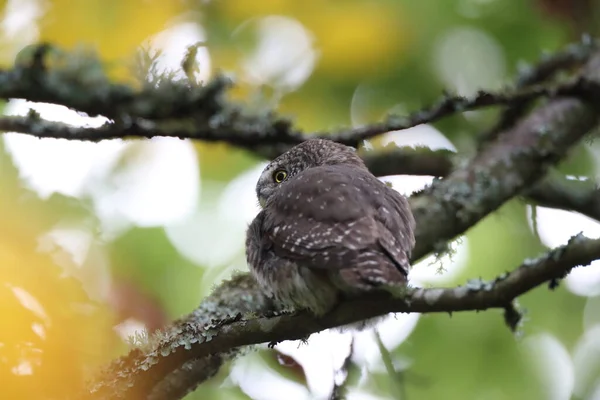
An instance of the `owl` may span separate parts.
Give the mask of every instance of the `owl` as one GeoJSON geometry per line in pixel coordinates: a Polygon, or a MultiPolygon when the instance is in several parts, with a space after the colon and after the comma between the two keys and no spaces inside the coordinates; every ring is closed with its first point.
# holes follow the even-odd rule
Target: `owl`
{"type": "Polygon", "coordinates": [[[410,255],[415,243],[415,222],[407,199],[371,174],[353,148],[326,139],[309,139],[292,148],[268,164],[257,182],[256,193],[262,209],[248,227],[246,238],[246,255],[249,268],[264,292],[286,307],[294,309],[307,309],[317,316],[325,315],[343,298],[384,287],[406,285],[410,262],[410,255]]]}

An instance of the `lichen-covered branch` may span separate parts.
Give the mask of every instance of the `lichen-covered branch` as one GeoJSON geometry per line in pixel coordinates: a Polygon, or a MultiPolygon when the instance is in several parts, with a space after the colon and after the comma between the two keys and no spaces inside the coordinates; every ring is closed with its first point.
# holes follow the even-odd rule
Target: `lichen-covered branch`
{"type": "Polygon", "coordinates": [[[468,229],[486,215],[501,206],[508,199],[523,192],[531,185],[544,176],[550,166],[564,156],[569,148],[597,125],[597,115],[592,107],[577,99],[560,99],[549,103],[539,109],[512,129],[503,133],[493,142],[479,153],[475,157],[467,166],[457,169],[444,179],[436,181],[431,187],[411,199],[414,214],[419,224],[438,227],[420,232],[414,254],[421,257],[468,229]]]}
{"type": "MultiPolygon", "coordinates": [[[[562,51],[552,54],[544,56],[537,64],[520,68],[519,75],[516,81],[516,88],[523,88],[534,85],[540,84],[548,80],[559,72],[583,65],[592,55],[598,48],[598,42],[585,35],[580,43],[571,44],[562,51]]],[[[483,142],[493,139],[498,133],[511,127],[523,116],[525,115],[531,102],[526,100],[522,100],[510,104],[502,113],[497,123],[490,131],[485,133],[480,136],[480,141],[483,142]]]]}
{"type": "Polygon", "coordinates": [[[321,318],[316,318],[307,312],[272,314],[257,307],[254,313],[238,313],[216,323],[211,323],[205,314],[208,308],[229,304],[233,295],[246,297],[249,304],[267,305],[261,301],[252,303],[258,292],[250,275],[241,275],[226,283],[201,306],[199,311],[179,321],[163,335],[149,352],[138,351],[115,363],[94,387],[94,398],[129,399],[155,398],[170,399],[180,398],[181,387],[163,384],[163,391],[152,388],[172,371],[186,371],[197,378],[193,387],[216,372],[220,364],[208,365],[215,358],[244,346],[260,343],[302,339],[315,332],[348,324],[392,312],[416,312],[421,313],[484,310],[491,308],[505,308],[518,296],[546,282],[562,278],[574,267],[587,264],[600,258],[600,240],[575,236],[565,246],[555,249],[536,259],[527,260],[516,269],[489,282],[478,280],[455,288],[409,289],[402,298],[393,298],[383,294],[376,294],[355,299],[342,303],[332,312],[321,318]],[[179,369],[183,365],[191,361],[197,362],[195,369],[179,369]]]}
{"type": "MultiPolygon", "coordinates": [[[[205,380],[216,374],[223,362],[235,356],[239,350],[234,347],[222,352],[196,357],[186,351],[202,344],[209,343],[219,334],[221,328],[233,322],[257,315],[266,316],[277,313],[277,307],[261,292],[253,279],[247,274],[239,274],[215,289],[211,295],[206,298],[196,310],[165,329],[140,348],[132,350],[128,355],[113,362],[95,381],[90,383],[91,398],[97,399],[175,399],[180,398],[205,380]],[[169,379],[162,380],[168,375],[169,379]]],[[[89,393],[85,392],[76,398],[84,399],[90,398],[89,393]]]]}
{"type": "MultiPolygon", "coordinates": [[[[369,151],[362,156],[370,170],[377,176],[398,175],[422,175],[438,177],[447,177],[454,169],[459,155],[449,150],[432,150],[428,148],[397,147],[389,145],[381,151],[369,151]]],[[[541,206],[577,212],[596,220],[600,222],[600,190],[597,183],[591,180],[568,179],[555,171],[550,171],[544,178],[535,183],[533,187],[522,192],[523,197],[531,202],[541,206]]]]}
{"type": "Polygon", "coordinates": [[[427,147],[398,147],[394,144],[389,144],[382,149],[368,151],[360,154],[369,170],[376,176],[403,175],[445,177],[450,174],[455,167],[455,158],[458,159],[458,154],[450,150],[433,150],[427,147]]]}
{"type": "Polygon", "coordinates": [[[527,191],[527,196],[538,205],[553,208],[577,212],[595,220],[600,221],[600,191],[596,182],[588,180],[579,180],[569,179],[555,174],[551,174],[536,184],[531,190],[527,191]]]}
{"type": "MultiPolygon", "coordinates": [[[[151,99],[157,96],[156,107],[162,107],[161,89],[133,94],[113,105],[96,104],[98,100],[88,100],[90,104],[84,103],[80,104],[61,97],[52,98],[48,93],[47,101],[63,105],[94,115],[103,115],[114,119],[99,127],[76,127],[63,123],[43,120],[34,111],[25,116],[6,116],[0,118],[0,130],[22,133],[41,138],[56,138],[72,140],[95,141],[124,138],[176,137],[182,139],[195,139],[209,141],[221,141],[247,148],[275,146],[269,153],[274,156],[310,137],[318,136],[356,147],[364,140],[372,138],[386,132],[410,128],[421,124],[434,122],[449,115],[490,106],[530,100],[545,96],[571,95],[588,96],[599,89],[593,82],[577,79],[555,86],[537,86],[518,91],[491,92],[481,91],[471,98],[459,96],[446,96],[429,108],[416,112],[405,117],[389,116],[385,121],[351,129],[340,130],[332,133],[315,133],[307,135],[292,127],[289,121],[277,118],[270,114],[262,115],[245,115],[239,108],[220,99],[222,90],[227,86],[218,79],[209,86],[196,88],[197,109],[186,114],[179,109],[171,115],[162,111],[155,115],[150,110],[151,99]],[[136,103],[135,96],[145,96],[146,109],[136,103]],[[202,104],[200,99],[206,103],[211,99],[215,104],[202,104]]],[[[0,98],[10,99],[13,92],[9,91],[4,95],[0,86],[0,98]]],[[[120,86],[107,84],[106,90],[110,93],[111,88],[120,86]]],[[[26,99],[45,99],[36,95],[26,99]]],[[[178,86],[173,84],[171,89],[178,86]]]]}
{"type": "MultiPolygon", "coordinates": [[[[414,255],[418,259],[471,227],[487,214],[495,210],[510,198],[522,193],[544,176],[550,167],[566,155],[567,151],[587,133],[593,130],[598,125],[598,111],[590,102],[575,98],[558,98],[541,106],[509,130],[501,133],[478,152],[468,164],[455,170],[444,179],[436,181],[431,187],[411,199],[414,213],[419,225],[436,226],[436,228],[419,231],[414,255]]],[[[585,67],[582,78],[587,81],[600,81],[600,55],[596,54],[585,67]]]]}
{"type": "Polygon", "coordinates": [[[90,53],[66,53],[47,44],[29,46],[18,55],[15,65],[12,69],[0,70],[0,99],[22,98],[35,102],[59,104],[93,116],[101,115],[113,120],[142,118],[157,119],[184,117],[195,115],[199,117],[209,117],[222,109],[223,93],[230,85],[230,80],[222,76],[218,76],[204,85],[193,85],[188,82],[163,80],[159,85],[145,85],[138,89],[128,85],[112,83],[106,75],[100,61],[90,53]]]}
{"type": "MultiPolygon", "coordinates": [[[[21,54],[14,68],[0,71],[0,99],[24,98],[30,101],[60,104],[92,116],[101,115],[111,120],[99,128],[87,127],[80,128],[44,120],[34,113],[23,117],[3,117],[0,121],[0,129],[42,137],[94,141],[128,137],[147,138],[162,136],[226,142],[253,150],[272,157],[311,136],[322,136],[355,147],[362,141],[393,130],[400,130],[435,121],[453,114],[498,105],[520,104],[542,97],[554,97],[562,95],[593,96],[600,90],[595,80],[576,79],[555,85],[541,85],[497,92],[480,91],[474,97],[446,96],[430,107],[406,116],[389,116],[385,121],[351,129],[343,129],[336,132],[306,134],[293,127],[290,121],[270,112],[249,113],[242,107],[226,100],[225,94],[232,81],[220,75],[203,85],[187,81],[162,81],[157,85],[143,84],[138,90],[126,85],[111,83],[103,71],[99,61],[89,54],[65,54],[47,44],[29,48],[21,54]]],[[[580,44],[577,48],[584,55],[591,46],[580,44]]]]}

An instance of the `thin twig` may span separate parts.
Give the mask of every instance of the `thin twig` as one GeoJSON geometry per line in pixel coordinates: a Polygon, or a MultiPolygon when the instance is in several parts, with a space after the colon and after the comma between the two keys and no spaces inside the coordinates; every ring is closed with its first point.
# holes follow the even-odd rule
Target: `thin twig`
{"type": "MultiPolygon", "coordinates": [[[[96,141],[119,138],[134,138],[171,137],[209,141],[222,141],[238,146],[254,150],[266,156],[273,157],[310,137],[324,137],[356,148],[362,141],[390,131],[407,129],[421,124],[435,122],[445,117],[461,112],[470,111],[490,106],[512,104],[542,97],[573,96],[595,99],[600,91],[600,86],[594,81],[581,78],[576,78],[553,86],[540,85],[528,87],[521,90],[507,90],[500,92],[479,91],[474,97],[446,96],[430,107],[411,114],[405,117],[391,116],[382,122],[351,129],[345,129],[330,133],[325,132],[306,134],[294,129],[289,121],[270,115],[245,115],[239,108],[224,105],[222,101],[217,105],[212,105],[212,112],[204,106],[203,111],[208,117],[167,121],[161,120],[156,121],[143,117],[148,113],[138,112],[136,108],[126,110],[137,113],[123,118],[122,112],[117,122],[108,122],[100,127],[75,127],[62,123],[44,120],[34,113],[27,116],[8,116],[0,118],[0,130],[23,133],[41,138],[59,138],[73,140],[96,141]]],[[[214,92],[209,86],[203,93],[205,97],[214,92]]],[[[82,111],[96,110],[95,106],[83,107],[82,111]]],[[[100,109],[108,111],[108,105],[103,105],[100,109]]],[[[114,112],[106,112],[110,117],[114,112]]],[[[2,94],[0,87],[0,99],[2,94]]]]}
{"type": "Polygon", "coordinates": [[[504,319],[506,324],[513,333],[516,333],[521,324],[523,316],[522,312],[519,311],[514,301],[513,301],[507,305],[504,310],[504,319]]]}
{"type": "Polygon", "coordinates": [[[375,340],[378,346],[381,356],[384,365],[388,374],[390,385],[392,389],[393,397],[397,400],[402,400],[406,399],[406,394],[405,381],[402,372],[399,372],[395,369],[391,355],[389,351],[385,346],[378,331],[375,329],[374,334],[375,340]]]}
{"type": "MultiPolygon", "coordinates": [[[[536,64],[532,66],[522,67],[516,81],[516,88],[521,89],[546,82],[559,72],[581,65],[587,61],[598,47],[598,42],[589,38],[588,36],[584,36],[580,42],[568,45],[564,50],[544,57],[536,64]]],[[[498,133],[511,127],[521,118],[524,116],[532,99],[526,99],[513,102],[503,111],[496,125],[489,131],[481,135],[479,139],[480,143],[484,143],[494,138],[498,133]]]]}
{"type": "Polygon", "coordinates": [[[331,395],[329,400],[346,400],[349,388],[348,387],[351,379],[352,370],[355,369],[353,365],[352,358],[354,353],[354,349],[355,341],[353,337],[350,343],[349,350],[347,356],[346,356],[340,369],[337,373],[343,376],[339,383],[334,381],[334,387],[331,395]]]}

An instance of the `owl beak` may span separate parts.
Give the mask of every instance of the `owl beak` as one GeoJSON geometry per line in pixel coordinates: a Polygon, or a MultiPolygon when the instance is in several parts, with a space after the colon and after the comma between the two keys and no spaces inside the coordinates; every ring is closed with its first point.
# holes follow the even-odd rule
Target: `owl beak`
{"type": "Polygon", "coordinates": [[[263,184],[262,184],[260,180],[258,185],[257,183],[256,193],[261,209],[264,209],[266,205],[270,192],[268,188],[263,184]]]}
{"type": "Polygon", "coordinates": [[[258,198],[259,203],[261,208],[264,208],[266,204],[266,199],[264,197],[260,196],[258,198]]]}

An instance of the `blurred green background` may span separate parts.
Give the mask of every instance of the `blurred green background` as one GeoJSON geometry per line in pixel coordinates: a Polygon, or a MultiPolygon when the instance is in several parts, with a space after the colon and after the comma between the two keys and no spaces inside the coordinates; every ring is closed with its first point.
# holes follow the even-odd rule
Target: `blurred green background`
{"type": "MultiPolygon", "coordinates": [[[[127,351],[127,336],[144,327],[153,330],[194,309],[213,286],[236,270],[246,270],[243,248],[244,230],[256,211],[253,187],[265,160],[225,144],[190,143],[176,140],[112,141],[97,144],[35,139],[8,133],[0,141],[0,311],[0,392],[7,398],[62,397],[99,366],[127,351]]],[[[136,53],[141,48],[155,56],[157,72],[177,71],[187,45],[204,42],[198,53],[198,79],[206,80],[220,71],[234,74],[237,83],[230,96],[256,110],[273,107],[308,132],[376,122],[390,112],[406,113],[433,102],[445,90],[464,95],[509,84],[522,66],[577,39],[582,32],[596,33],[598,5],[591,0],[261,0],[179,1],[135,0],[1,0],[0,63],[9,68],[21,47],[44,40],[68,50],[91,46],[107,64],[107,73],[116,81],[134,82],[136,53]]],[[[519,299],[528,314],[517,336],[509,332],[499,311],[446,315],[401,316],[380,327],[382,339],[400,376],[391,377],[384,367],[371,330],[358,335],[350,399],[600,399],[600,275],[596,265],[575,273],[553,293],[542,287],[519,299]]],[[[415,284],[456,286],[471,278],[490,279],[582,230],[589,236],[600,235],[598,224],[576,214],[533,208],[515,199],[461,238],[455,254],[440,261],[429,259],[414,267],[415,284]]],[[[352,335],[319,334],[302,346],[295,343],[255,352],[225,367],[217,376],[190,395],[188,399],[327,399],[352,335]]],[[[422,144],[473,151],[476,135],[493,125],[495,112],[472,112],[423,128],[391,134],[372,143],[422,144]]],[[[562,173],[595,178],[598,169],[596,144],[585,142],[561,166],[562,173]]],[[[45,118],[77,124],[99,123],[59,107],[12,101],[2,106],[6,114],[24,113],[32,106],[45,118]]],[[[424,186],[431,178],[393,178],[394,186],[407,194],[424,186]]]]}

